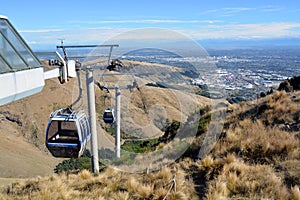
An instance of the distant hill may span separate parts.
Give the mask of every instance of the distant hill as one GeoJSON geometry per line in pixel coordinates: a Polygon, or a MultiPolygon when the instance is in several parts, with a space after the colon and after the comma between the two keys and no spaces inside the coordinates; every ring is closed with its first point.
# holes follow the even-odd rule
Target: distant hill
{"type": "Polygon", "coordinates": [[[153,48],[143,48],[145,49],[140,49],[128,52],[122,56],[153,56],[155,58],[163,57],[166,58],[166,57],[173,58],[178,58],[182,57],[172,52],[167,51],[165,50],[153,48]]]}
{"type": "Polygon", "coordinates": [[[274,38],[272,39],[216,39],[198,40],[197,42],[202,46],[205,48],[210,49],[210,48],[215,49],[233,49],[254,48],[283,48],[288,47],[293,48],[299,48],[300,39],[298,38],[274,38]]]}

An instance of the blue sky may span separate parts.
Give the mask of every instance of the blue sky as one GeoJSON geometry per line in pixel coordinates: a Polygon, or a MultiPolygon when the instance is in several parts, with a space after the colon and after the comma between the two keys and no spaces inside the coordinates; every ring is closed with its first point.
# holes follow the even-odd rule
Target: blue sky
{"type": "Polygon", "coordinates": [[[166,0],[157,0],[145,1],[141,0],[111,1],[94,0],[80,1],[76,0],[70,1],[39,1],[28,0],[24,1],[6,1],[1,4],[0,11],[0,15],[6,15],[12,23],[28,43],[33,46],[46,45],[57,45],[59,38],[64,38],[68,44],[77,44],[100,43],[110,38],[126,31],[143,28],[164,28],[180,32],[196,40],[217,39],[247,39],[300,38],[300,1],[292,0],[219,0],[174,0],[170,1],[166,0]]]}

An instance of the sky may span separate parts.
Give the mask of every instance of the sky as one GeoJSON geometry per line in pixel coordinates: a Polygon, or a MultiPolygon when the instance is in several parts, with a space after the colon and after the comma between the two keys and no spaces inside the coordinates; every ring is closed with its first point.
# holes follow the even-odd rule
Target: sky
{"type": "Polygon", "coordinates": [[[144,0],[125,0],[127,1],[116,0],[107,1],[97,0],[77,1],[79,0],[65,1],[58,0],[44,1],[29,0],[23,1],[12,1],[6,1],[1,3],[0,14],[8,17],[8,18],[28,44],[34,47],[39,47],[53,45],[57,45],[60,39],[65,39],[65,44],[88,44],[101,43],[113,37],[128,31],[145,28],[160,28],[175,31],[183,34],[195,40],[242,40],[265,39],[288,38],[300,38],[300,1],[294,0],[190,0],[154,0],[148,1],[144,0]]]}

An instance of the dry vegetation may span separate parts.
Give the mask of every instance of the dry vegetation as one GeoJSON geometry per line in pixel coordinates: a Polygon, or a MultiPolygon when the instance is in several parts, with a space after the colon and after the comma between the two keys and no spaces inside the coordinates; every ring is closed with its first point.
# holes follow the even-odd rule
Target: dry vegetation
{"type": "MultiPolygon", "coordinates": [[[[85,170],[75,173],[65,173],[35,178],[17,182],[1,187],[0,199],[172,199],[205,199],[209,200],[230,199],[283,199],[300,200],[300,92],[287,93],[283,91],[277,92],[252,102],[243,102],[239,104],[230,105],[227,110],[226,122],[220,138],[212,151],[200,161],[187,154],[176,162],[155,172],[139,174],[133,174],[127,173],[107,167],[98,174],[93,175],[89,171],[85,170]]],[[[196,147],[190,147],[194,151],[204,137],[204,133],[198,135],[196,147]]],[[[40,106],[41,110],[47,109],[40,106]]],[[[167,144],[159,144],[164,147],[167,144]]],[[[57,87],[52,90],[59,90],[57,87]]],[[[142,102],[136,101],[137,104],[142,102]]]]}
{"type": "MultiPolygon", "coordinates": [[[[214,167],[220,167],[220,171],[216,174],[213,175],[217,176],[210,182],[208,187],[208,191],[206,195],[207,199],[225,199],[229,198],[238,199],[242,198],[255,199],[289,199],[292,197],[289,193],[288,189],[285,185],[280,174],[276,174],[274,170],[271,166],[266,165],[254,164],[248,164],[237,158],[231,154],[223,159],[215,159],[215,160],[210,157],[205,158],[203,161],[203,168],[209,171],[217,168],[214,167]],[[218,166],[222,164],[222,167],[218,166]]],[[[212,176],[211,172],[207,173],[212,176]]],[[[296,190],[299,187],[295,187],[296,190]]]]}
{"type": "Polygon", "coordinates": [[[21,199],[117,199],[163,199],[165,198],[173,200],[184,199],[197,199],[197,196],[193,189],[193,183],[186,178],[186,173],[181,170],[166,168],[154,173],[148,174],[127,174],[123,172],[115,170],[111,168],[107,168],[106,170],[97,175],[93,175],[85,169],[76,175],[72,174],[67,174],[53,175],[49,177],[40,177],[20,183],[16,183],[4,189],[0,195],[0,199],[8,199],[12,198],[21,199]]]}
{"type": "Polygon", "coordinates": [[[227,122],[221,138],[210,155],[209,155],[201,161],[199,169],[204,172],[207,186],[206,199],[296,199],[300,199],[300,147],[299,114],[300,110],[299,101],[300,92],[291,93],[277,92],[254,102],[242,103],[238,105],[231,105],[229,109],[231,113],[227,117],[227,122]]]}
{"type": "Polygon", "coordinates": [[[212,152],[201,160],[194,160],[187,155],[170,166],[149,174],[131,174],[108,168],[95,175],[85,170],[75,174],[68,174],[64,173],[47,177],[41,177],[11,184],[2,188],[0,199],[124,199],[246,199],[283,199],[300,200],[300,148],[299,117],[300,107],[298,106],[300,93],[293,93],[277,92],[273,95],[270,95],[255,102],[242,103],[238,105],[232,105],[228,107],[229,112],[222,135],[212,152]]]}

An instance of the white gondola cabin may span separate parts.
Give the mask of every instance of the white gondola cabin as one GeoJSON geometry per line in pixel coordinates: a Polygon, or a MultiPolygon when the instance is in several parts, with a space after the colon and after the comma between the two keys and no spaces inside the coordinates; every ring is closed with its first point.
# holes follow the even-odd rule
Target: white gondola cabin
{"type": "Polygon", "coordinates": [[[69,109],[63,110],[65,109],[60,109],[50,114],[50,120],[47,127],[46,134],[46,146],[51,153],[54,157],[71,158],[77,158],[82,155],[91,136],[88,120],[85,113],[81,111],[70,111],[69,109]]]}
{"type": "Polygon", "coordinates": [[[104,112],[103,117],[103,121],[106,123],[113,123],[115,119],[114,118],[114,110],[112,109],[106,109],[104,112]]]}

